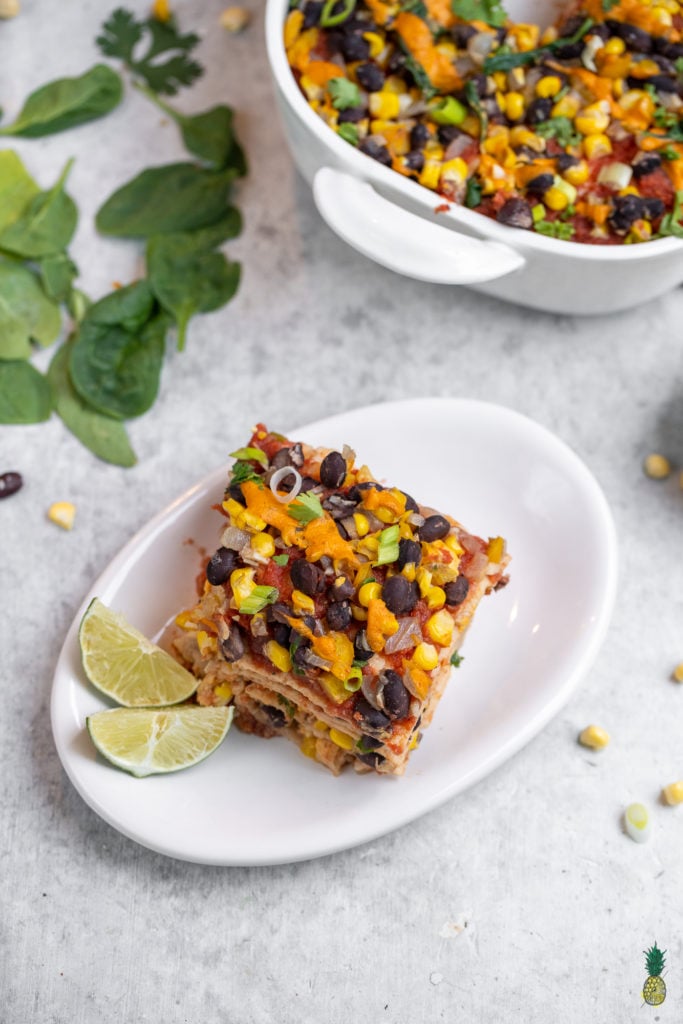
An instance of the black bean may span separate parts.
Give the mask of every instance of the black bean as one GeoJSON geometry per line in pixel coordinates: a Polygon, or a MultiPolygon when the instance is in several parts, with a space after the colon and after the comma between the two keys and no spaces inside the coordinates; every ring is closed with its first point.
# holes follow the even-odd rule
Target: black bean
{"type": "Polygon", "coordinates": [[[526,121],[530,124],[537,124],[547,120],[551,117],[553,102],[551,98],[536,98],[529,104],[526,114],[526,121]]]}
{"type": "Polygon", "coordinates": [[[371,62],[367,62],[359,65],[356,69],[356,76],[358,81],[362,88],[369,92],[376,92],[381,90],[384,84],[386,78],[385,74],[379,66],[371,62]]]}
{"type": "Polygon", "coordinates": [[[653,45],[656,51],[674,62],[683,56],[683,44],[671,42],[664,37],[658,37],[653,39],[653,45]]]}
{"type": "Polygon", "coordinates": [[[368,735],[362,735],[358,745],[362,753],[367,753],[373,750],[375,750],[382,745],[382,740],[368,735]]]}
{"type": "Polygon", "coordinates": [[[335,520],[335,525],[339,534],[343,540],[350,541],[350,537],[348,533],[341,520],[335,520]]]}
{"type": "Polygon", "coordinates": [[[557,155],[556,160],[557,169],[560,171],[564,171],[571,167],[578,165],[580,161],[579,158],[568,153],[562,153],[557,155]]]}
{"type": "Polygon", "coordinates": [[[347,600],[352,597],[355,592],[355,588],[353,583],[348,577],[342,576],[337,576],[331,584],[328,594],[331,601],[340,601],[347,600]]]}
{"type": "Polygon", "coordinates": [[[17,492],[23,486],[23,479],[20,473],[12,471],[8,471],[0,475],[0,499],[8,497],[17,492]]]}
{"type": "Polygon", "coordinates": [[[274,604],[267,606],[265,613],[267,623],[270,625],[276,623],[289,625],[289,619],[292,613],[290,608],[282,602],[275,602],[274,604]]]}
{"type": "Polygon", "coordinates": [[[322,501],[322,507],[335,519],[345,518],[353,513],[357,506],[357,502],[345,495],[334,493],[322,501]]]}
{"type": "Polygon", "coordinates": [[[614,206],[609,218],[614,229],[623,232],[627,231],[635,221],[643,217],[644,213],[644,206],[642,198],[636,195],[628,194],[629,195],[615,197],[613,201],[614,206]]]}
{"type": "Polygon", "coordinates": [[[278,450],[270,461],[270,468],[275,469],[290,466],[300,468],[303,463],[303,452],[300,444],[295,444],[294,446],[282,448],[278,450]]]}
{"type": "Polygon", "coordinates": [[[237,564],[237,556],[234,551],[225,547],[220,547],[211,558],[207,566],[206,575],[208,582],[212,585],[220,585],[224,583],[237,564]]]}
{"type": "Polygon", "coordinates": [[[322,0],[308,0],[303,10],[303,16],[302,29],[306,30],[313,27],[318,24],[322,10],[324,5],[322,0]]]}
{"type": "Polygon", "coordinates": [[[348,61],[366,61],[370,54],[370,43],[359,33],[353,33],[344,33],[341,45],[341,51],[344,57],[348,61]]]}
{"type": "Polygon", "coordinates": [[[362,694],[357,696],[354,706],[353,718],[362,723],[365,728],[372,732],[380,732],[387,729],[390,724],[390,718],[382,712],[373,707],[362,694]]]}
{"type": "Polygon", "coordinates": [[[359,106],[357,107],[352,107],[339,111],[338,116],[338,123],[357,123],[367,115],[364,107],[359,106]]]}
{"type": "Polygon", "coordinates": [[[392,166],[392,157],[387,147],[371,137],[367,137],[360,142],[359,147],[360,151],[364,153],[373,159],[386,166],[392,166]]]}
{"type": "Polygon", "coordinates": [[[651,173],[661,167],[662,159],[660,155],[656,152],[641,152],[635,159],[632,166],[634,177],[638,179],[651,173]]]}
{"type": "Polygon", "coordinates": [[[411,582],[400,574],[388,578],[384,584],[382,591],[382,597],[389,611],[396,615],[407,615],[412,612],[419,598],[419,589],[415,581],[411,582]]]}
{"type": "Polygon", "coordinates": [[[464,23],[459,23],[452,30],[452,36],[457,47],[461,49],[465,49],[470,38],[476,34],[477,34],[477,30],[474,26],[464,23]]]}
{"type": "Polygon", "coordinates": [[[497,213],[496,218],[499,223],[523,229],[530,229],[533,225],[533,217],[530,205],[527,201],[518,197],[512,197],[506,201],[497,213]]]}
{"type": "Polygon", "coordinates": [[[292,659],[295,664],[301,668],[308,666],[311,650],[309,641],[299,638],[300,642],[295,646],[292,655],[292,659]]]}
{"type": "Polygon", "coordinates": [[[390,75],[398,75],[405,78],[406,68],[406,57],[400,50],[395,50],[390,57],[386,66],[386,72],[390,75]]]}
{"type": "Polygon", "coordinates": [[[408,510],[419,514],[419,508],[417,503],[413,497],[405,491],[399,492],[404,496],[406,504],[405,506],[407,511],[408,510]]]}
{"type": "Polygon", "coordinates": [[[481,98],[483,98],[490,94],[491,91],[488,76],[482,74],[478,74],[473,76],[471,80],[473,84],[477,94],[481,98]]]}
{"type": "Polygon", "coordinates": [[[375,751],[364,754],[357,754],[357,759],[363,763],[373,768],[375,768],[385,760],[385,759],[382,755],[375,751]]]}
{"type": "Polygon", "coordinates": [[[446,597],[446,604],[453,606],[461,604],[467,596],[469,589],[469,581],[465,575],[461,573],[455,580],[450,582],[445,585],[444,589],[446,597]]]}
{"type": "Polygon", "coordinates": [[[543,173],[536,176],[527,183],[526,187],[527,191],[536,195],[543,196],[553,185],[555,176],[551,173],[543,173]]]}
{"type": "Polygon", "coordinates": [[[302,477],[300,492],[305,493],[316,488],[319,484],[313,478],[306,476],[302,477]]]}
{"type": "Polygon", "coordinates": [[[424,154],[419,150],[413,150],[407,154],[405,158],[405,163],[408,168],[417,172],[421,171],[424,165],[424,154]]]}
{"type": "Polygon", "coordinates": [[[244,507],[246,507],[246,500],[242,494],[241,485],[232,482],[227,489],[227,494],[234,500],[244,507]]]}
{"type": "Polygon", "coordinates": [[[344,36],[341,30],[336,28],[334,29],[328,29],[325,34],[325,45],[329,56],[334,56],[341,53],[344,39],[344,36]]]}
{"type": "Polygon", "coordinates": [[[661,93],[676,93],[678,90],[677,80],[667,75],[654,75],[644,79],[633,76],[627,76],[627,84],[630,89],[642,89],[649,85],[657,91],[661,93]]]}
{"type": "Polygon", "coordinates": [[[287,720],[283,711],[277,708],[265,704],[261,706],[269,719],[271,725],[277,728],[282,728],[287,724],[287,720]]]}
{"type": "Polygon", "coordinates": [[[570,60],[575,59],[581,56],[585,45],[583,41],[579,40],[578,42],[572,43],[568,43],[558,47],[554,52],[554,56],[560,60],[570,60]]]}
{"type": "Polygon", "coordinates": [[[359,630],[356,635],[353,642],[354,650],[354,656],[355,660],[364,662],[370,659],[374,653],[369,646],[365,630],[359,630]]]}
{"type": "Polygon", "coordinates": [[[447,147],[450,143],[454,141],[464,134],[461,129],[453,125],[440,125],[437,130],[437,136],[439,141],[443,146],[447,147]]]}
{"type": "Polygon", "coordinates": [[[327,621],[330,629],[337,631],[343,631],[347,629],[352,619],[351,607],[349,601],[336,601],[329,604],[326,614],[327,621]]]}
{"type": "Polygon", "coordinates": [[[325,586],[324,574],[319,567],[309,562],[304,558],[298,558],[292,565],[290,571],[290,575],[293,586],[298,590],[310,597],[314,597],[316,594],[321,593],[325,586]]]}
{"type": "Polygon", "coordinates": [[[404,538],[399,541],[399,555],[396,564],[399,569],[403,569],[405,565],[411,563],[416,565],[420,564],[422,553],[420,542],[404,538]]]}
{"type": "Polygon", "coordinates": [[[245,654],[245,647],[243,633],[238,623],[232,620],[228,627],[229,631],[227,636],[220,641],[221,652],[225,660],[232,663],[237,661],[245,654]]]}
{"type": "Polygon", "coordinates": [[[291,628],[285,624],[276,622],[271,625],[271,632],[274,640],[282,646],[286,648],[289,647],[291,628]]]}
{"type": "Polygon", "coordinates": [[[643,198],[644,216],[650,220],[655,220],[663,214],[665,209],[665,203],[660,198],[643,198]]]}
{"type": "Polygon", "coordinates": [[[385,680],[383,690],[384,710],[389,716],[391,720],[401,719],[407,716],[410,708],[410,695],[399,674],[392,670],[387,670],[383,674],[385,680]]]}
{"type": "Polygon", "coordinates": [[[347,465],[345,460],[341,454],[335,450],[326,455],[321,464],[320,469],[320,479],[322,484],[327,488],[334,489],[341,487],[347,472],[347,465]]]}
{"type": "Polygon", "coordinates": [[[634,25],[612,19],[606,19],[605,24],[612,34],[622,39],[626,44],[628,49],[636,52],[647,53],[651,52],[653,45],[653,40],[650,34],[634,25]]]}
{"type": "Polygon", "coordinates": [[[385,489],[382,485],[374,481],[362,483],[353,485],[347,492],[347,497],[351,498],[357,502],[361,500],[363,492],[371,489],[381,491],[385,489]]]}
{"type": "Polygon", "coordinates": [[[419,121],[412,129],[410,133],[410,145],[412,150],[417,150],[422,149],[430,138],[430,133],[425,124],[419,121]]]}
{"type": "Polygon", "coordinates": [[[424,523],[419,529],[420,541],[431,542],[446,537],[450,531],[451,527],[445,517],[439,514],[433,514],[425,519],[424,523]]]}

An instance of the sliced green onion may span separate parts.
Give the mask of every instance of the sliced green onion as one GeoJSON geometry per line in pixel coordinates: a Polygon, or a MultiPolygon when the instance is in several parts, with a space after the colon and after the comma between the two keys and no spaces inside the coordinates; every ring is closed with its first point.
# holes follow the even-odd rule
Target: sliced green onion
{"type": "Polygon", "coordinates": [[[383,530],[380,534],[378,548],[378,556],[374,564],[379,565],[387,564],[396,561],[399,556],[399,526],[396,524],[383,530]]]}
{"type": "Polygon", "coordinates": [[[268,457],[261,449],[254,447],[246,447],[238,449],[234,452],[230,453],[230,457],[240,460],[252,460],[257,461],[265,466],[268,466],[268,457]]]}
{"type": "Polygon", "coordinates": [[[276,587],[261,585],[257,585],[246,599],[239,605],[238,610],[239,614],[245,614],[252,615],[257,613],[264,609],[267,605],[274,603],[279,598],[279,592],[276,587]]]}
{"type": "Polygon", "coordinates": [[[362,682],[362,669],[358,667],[352,667],[348,677],[343,684],[345,689],[350,692],[356,692],[360,689],[362,682]]]}
{"type": "Polygon", "coordinates": [[[273,556],[273,560],[277,565],[282,567],[288,565],[289,555],[282,553],[284,554],[277,554],[273,556]]]}
{"type": "Polygon", "coordinates": [[[322,27],[332,27],[341,24],[351,15],[355,8],[356,4],[356,0],[342,0],[344,9],[336,14],[331,13],[339,0],[326,0],[321,13],[319,22],[322,27]]]}
{"type": "Polygon", "coordinates": [[[464,105],[452,96],[448,96],[438,102],[434,105],[430,107],[428,113],[431,120],[440,125],[449,125],[458,126],[463,123],[467,115],[467,110],[464,105]]]}

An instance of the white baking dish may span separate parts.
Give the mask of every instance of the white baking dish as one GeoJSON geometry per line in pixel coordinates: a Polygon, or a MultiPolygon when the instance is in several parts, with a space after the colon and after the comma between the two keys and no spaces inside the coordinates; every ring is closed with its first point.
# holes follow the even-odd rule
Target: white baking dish
{"type": "MultiPolygon", "coordinates": [[[[293,160],[312,188],[316,204],[326,223],[347,243],[385,267],[418,280],[467,286],[508,301],[551,312],[574,314],[603,314],[630,308],[660,295],[683,282],[683,241],[670,237],[636,245],[595,246],[552,239],[532,232],[508,227],[464,207],[452,205],[448,212],[434,213],[442,200],[437,194],[383,166],[342,140],[313,112],[302,95],[289,68],[283,43],[283,27],[289,0],[268,0],[266,12],[266,40],[277,100],[293,160]]],[[[510,0],[505,6],[515,20],[551,21],[554,5],[545,0],[510,0]]]]}

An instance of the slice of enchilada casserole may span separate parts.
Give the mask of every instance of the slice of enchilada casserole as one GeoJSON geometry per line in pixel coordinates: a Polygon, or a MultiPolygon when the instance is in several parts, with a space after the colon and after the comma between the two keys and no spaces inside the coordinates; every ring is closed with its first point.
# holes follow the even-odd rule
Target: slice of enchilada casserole
{"type": "Polygon", "coordinates": [[[400,488],[378,482],[347,446],[338,451],[295,443],[258,425],[246,448],[235,452],[223,503],[216,508],[225,519],[218,548],[208,562],[198,604],[177,616],[172,650],[200,680],[196,700],[204,706],[234,702],[237,727],[265,738],[284,734],[336,774],[349,762],[357,771],[400,775],[433,715],[454,664],[459,664],[458,650],[481,597],[506,584],[508,557],[502,537],[484,540],[470,533],[452,517],[421,505],[400,488]]]}

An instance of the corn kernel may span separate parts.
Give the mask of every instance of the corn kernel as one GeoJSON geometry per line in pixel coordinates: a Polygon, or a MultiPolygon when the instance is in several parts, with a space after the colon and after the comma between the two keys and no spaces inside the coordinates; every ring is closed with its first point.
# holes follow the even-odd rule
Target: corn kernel
{"type": "Polygon", "coordinates": [[[66,530],[71,530],[74,523],[76,508],[74,504],[70,502],[61,501],[52,504],[48,510],[48,518],[57,525],[66,530]]]}
{"type": "Polygon", "coordinates": [[[264,558],[272,558],[275,552],[275,546],[273,537],[269,534],[264,532],[260,532],[251,537],[250,546],[255,553],[264,558]]]}
{"type": "Polygon", "coordinates": [[[342,682],[329,672],[322,672],[319,677],[318,681],[323,687],[328,695],[335,703],[340,704],[344,703],[349,699],[351,695],[342,682]]]}
{"type": "Polygon", "coordinates": [[[605,53],[611,55],[620,55],[624,53],[627,46],[622,38],[614,36],[605,43],[604,50],[605,53]]]}
{"type": "Polygon", "coordinates": [[[230,584],[234,598],[238,607],[249,597],[255,586],[254,579],[254,570],[247,568],[234,569],[230,576],[230,584]]]}
{"type": "Polygon", "coordinates": [[[668,459],[663,455],[656,453],[652,453],[645,458],[644,463],[644,470],[647,476],[653,479],[665,479],[671,474],[671,465],[668,459]]]}
{"type": "Polygon", "coordinates": [[[582,146],[584,154],[589,160],[597,158],[601,156],[612,154],[612,143],[608,136],[603,133],[590,134],[582,140],[582,146]]]}
{"type": "Polygon", "coordinates": [[[222,502],[222,507],[225,512],[227,512],[230,517],[233,521],[244,512],[244,507],[232,498],[222,502]]]}
{"type": "Polygon", "coordinates": [[[230,701],[233,694],[232,687],[226,682],[224,682],[215,687],[214,692],[215,696],[219,698],[221,701],[226,703],[230,701]]]}
{"type": "Polygon", "coordinates": [[[558,117],[562,116],[572,118],[577,114],[580,104],[579,99],[574,96],[568,94],[559,99],[554,105],[551,110],[551,117],[558,117]]]}
{"type": "Polygon", "coordinates": [[[442,164],[440,179],[441,184],[448,183],[461,183],[466,180],[468,173],[468,167],[465,161],[459,157],[442,164]]]}
{"type": "Polygon", "coordinates": [[[353,618],[359,621],[367,621],[367,610],[357,605],[351,605],[351,610],[353,618]]]}
{"type": "Polygon", "coordinates": [[[522,94],[518,92],[508,92],[505,98],[504,107],[506,115],[509,120],[515,121],[521,119],[525,109],[524,98],[522,94]]]}
{"type": "Polygon", "coordinates": [[[599,101],[584,107],[582,111],[575,116],[574,120],[574,124],[576,128],[581,134],[586,136],[605,132],[610,123],[609,106],[605,101],[599,101]]]}
{"type": "Polygon", "coordinates": [[[376,32],[364,32],[363,37],[369,44],[370,48],[370,52],[369,56],[373,59],[376,59],[383,51],[385,44],[384,38],[376,32]]]}
{"type": "Polygon", "coordinates": [[[416,571],[416,578],[420,591],[422,597],[426,597],[429,590],[432,585],[432,576],[431,572],[422,566],[419,566],[416,571]]]}
{"type": "Polygon", "coordinates": [[[499,563],[503,557],[505,549],[505,542],[503,538],[499,536],[490,539],[487,548],[487,556],[490,562],[495,563],[499,563]]]}
{"type": "Polygon", "coordinates": [[[363,607],[368,608],[371,600],[377,599],[381,597],[382,589],[380,584],[376,582],[370,582],[363,584],[358,593],[358,598],[359,602],[363,607]]]}
{"type": "Polygon", "coordinates": [[[305,594],[302,591],[294,589],[292,593],[292,606],[298,611],[313,613],[315,612],[315,603],[312,597],[305,594]]]}
{"type": "Polygon", "coordinates": [[[280,644],[274,640],[269,640],[264,647],[264,652],[269,660],[282,672],[290,672],[292,667],[291,657],[288,650],[280,644]]]}
{"type": "Polygon", "coordinates": [[[249,11],[242,7],[236,6],[225,8],[221,14],[219,20],[221,27],[230,33],[235,34],[242,32],[247,26],[250,20],[250,15],[249,11]]]}
{"type": "Polygon", "coordinates": [[[192,616],[192,611],[184,611],[175,616],[175,624],[184,629],[191,630],[195,628],[195,622],[192,616]]]}
{"type": "Polygon", "coordinates": [[[589,169],[586,161],[582,160],[579,163],[566,169],[562,175],[565,180],[574,186],[578,186],[585,183],[588,179],[589,175],[589,169]]]}
{"type": "Polygon", "coordinates": [[[156,20],[163,23],[169,22],[173,16],[170,7],[169,0],[154,0],[152,7],[152,17],[156,20]]]}
{"type": "Polygon", "coordinates": [[[412,657],[412,661],[417,668],[427,671],[433,670],[438,665],[438,654],[435,647],[431,644],[424,642],[420,642],[416,647],[412,657]]]}
{"type": "Polygon", "coordinates": [[[416,732],[413,736],[409,745],[408,748],[409,751],[412,751],[417,748],[420,738],[420,734],[416,732]]]}
{"type": "Polygon", "coordinates": [[[496,89],[502,94],[507,87],[507,77],[505,72],[501,71],[497,71],[491,76],[495,84],[496,89]]]}
{"type": "Polygon", "coordinates": [[[309,758],[315,759],[317,742],[316,738],[312,736],[308,736],[303,739],[300,746],[302,753],[309,758]]]}
{"type": "Polygon", "coordinates": [[[676,682],[683,683],[683,662],[676,665],[672,673],[672,677],[676,682]]]}
{"type": "Polygon", "coordinates": [[[657,28],[662,29],[673,27],[673,20],[670,12],[663,5],[659,5],[652,8],[651,12],[653,20],[657,21],[657,28]]]}
{"type": "Polygon", "coordinates": [[[677,781],[664,786],[662,792],[662,796],[666,803],[673,806],[678,804],[683,803],[683,781],[677,781]]]}
{"type": "Polygon", "coordinates": [[[569,205],[569,201],[564,192],[555,186],[551,186],[544,195],[544,202],[549,208],[555,211],[562,211],[569,205]]]}
{"type": "Polygon", "coordinates": [[[578,742],[582,745],[594,749],[601,749],[607,746],[610,740],[609,734],[602,728],[596,725],[589,725],[583,729],[578,738],[578,742]]]}
{"type": "Polygon", "coordinates": [[[369,530],[369,522],[366,516],[361,513],[354,513],[353,517],[356,530],[359,538],[362,538],[366,536],[369,530]]]}
{"type": "Polygon", "coordinates": [[[464,550],[460,543],[456,534],[451,532],[444,540],[445,545],[453,555],[459,558],[464,552],[464,550]]]}
{"type": "Polygon", "coordinates": [[[406,564],[401,571],[401,573],[409,582],[413,582],[416,577],[416,568],[414,563],[406,563],[406,564]]]}
{"type": "Polygon", "coordinates": [[[343,750],[352,750],[355,745],[355,740],[350,736],[334,728],[330,728],[329,735],[330,740],[343,750]]]}
{"type": "Polygon", "coordinates": [[[373,117],[389,120],[399,117],[400,107],[399,95],[384,89],[378,92],[370,94],[368,102],[370,113],[373,117]]]}
{"type": "Polygon", "coordinates": [[[537,96],[541,98],[552,98],[559,92],[562,87],[562,83],[559,77],[555,75],[546,75],[537,82],[535,90],[537,96]]]}
{"type": "Polygon", "coordinates": [[[625,810],[624,815],[624,826],[627,833],[635,842],[645,842],[649,838],[651,830],[650,817],[649,813],[646,807],[641,803],[631,803],[625,810]]]}
{"type": "Polygon", "coordinates": [[[434,643],[443,647],[449,646],[453,637],[454,622],[448,611],[443,609],[438,611],[427,620],[425,627],[427,634],[434,643]]]}
{"type": "Polygon", "coordinates": [[[324,733],[328,731],[328,724],[321,720],[316,720],[313,724],[314,730],[324,733]]]}
{"type": "Polygon", "coordinates": [[[196,637],[198,646],[201,657],[209,657],[217,652],[217,638],[213,635],[208,634],[205,630],[198,630],[196,637]]]}
{"type": "Polygon", "coordinates": [[[445,605],[445,592],[441,587],[433,586],[428,589],[426,598],[428,607],[431,610],[437,610],[441,608],[445,605]]]}
{"type": "Polygon", "coordinates": [[[257,533],[265,530],[267,523],[259,516],[248,509],[243,509],[237,521],[239,528],[252,532],[257,533]]]}

